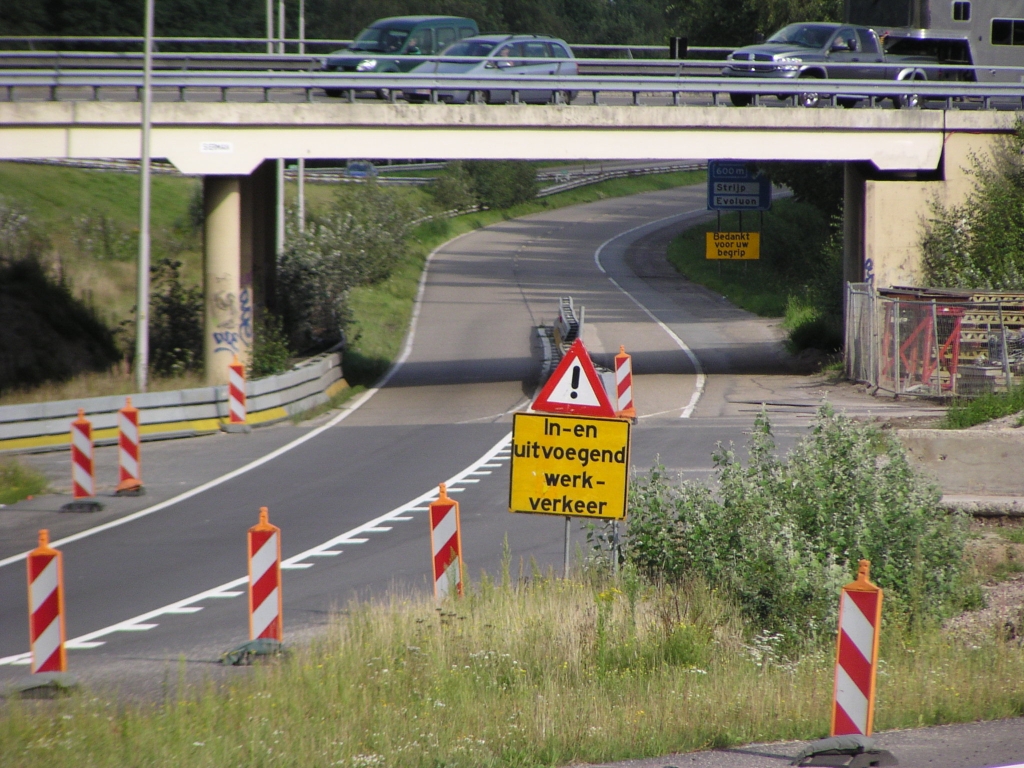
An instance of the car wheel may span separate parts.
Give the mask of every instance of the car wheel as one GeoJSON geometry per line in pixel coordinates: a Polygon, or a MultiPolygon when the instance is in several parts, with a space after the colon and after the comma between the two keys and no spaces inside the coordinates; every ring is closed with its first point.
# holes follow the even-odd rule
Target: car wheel
{"type": "Polygon", "coordinates": [[[898,97],[894,98],[894,106],[898,108],[919,109],[922,104],[922,100],[920,94],[905,94],[898,97]]]}
{"type": "Polygon", "coordinates": [[[390,89],[377,89],[376,94],[377,98],[383,100],[389,100],[391,93],[390,89]]]}
{"type": "MultiPolygon", "coordinates": [[[[814,108],[819,106],[821,101],[819,92],[804,92],[799,94],[797,100],[800,105],[806,108],[814,108]]],[[[820,75],[811,73],[801,75],[800,79],[820,79],[820,75]]]]}
{"type": "MultiPolygon", "coordinates": [[[[919,94],[900,94],[902,95],[892,97],[893,105],[895,109],[904,108],[916,109],[921,107],[923,100],[919,94]]],[[[898,75],[897,79],[901,81],[925,81],[927,78],[923,71],[919,69],[913,70],[906,70],[898,75]]]]}
{"type": "Polygon", "coordinates": [[[730,93],[730,99],[733,105],[737,107],[745,107],[750,105],[753,101],[753,94],[737,93],[730,93]]]}

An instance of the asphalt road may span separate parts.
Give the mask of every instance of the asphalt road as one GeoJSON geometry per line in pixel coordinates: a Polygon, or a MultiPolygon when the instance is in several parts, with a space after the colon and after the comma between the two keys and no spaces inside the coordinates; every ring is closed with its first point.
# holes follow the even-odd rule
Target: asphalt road
{"type": "MultiPolygon", "coordinates": [[[[244,535],[263,505],[282,529],[286,636],[293,640],[308,636],[327,621],[330,612],[350,599],[396,590],[428,591],[429,546],[424,500],[438,482],[449,480],[462,506],[464,551],[469,572],[498,572],[505,540],[513,555],[513,570],[561,566],[563,519],[507,513],[508,459],[504,444],[513,412],[525,407],[538,385],[541,353],[534,328],[554,320],[559,295],[571,295],[587,309],[584,339],[596,358],[609,362],[621,343],[633,354],[638,421],[633,440],[633,464],[642,469],[658,462],[688,477],[705,477],[711,470],[710,454],[719,441],[742,443],[757,411],[768,409],[781,445],[789,445],[805,430],[823,396],[855,415],[907,415],[921,408],[872,400],[855,389],[800,375],[781,347],[778,327],[731,307],[721,298],[676,276],[663,262],[664,245],[674,234],[705,216],[702,186],[654,193],[539,214],[469,233],[438,250],[429,267],[414,329],[401,364],[382,389],[312,423],[269,428],[250,435],[227,435],[143,446],[149,497],[115,502],[97,518],[58,516],[59,496],[24,502],[0,512],[0,682],[25,675],[27,642],[24,562],[17,559],[38,526],[54,527],[54,537],[87,534],[61,546],[65,559],[68,638],[80,640],[69,652],[69,666],[84,682],[141,696],[156,694],[183,669],[191,678],[245,673],[214,665],[218,654],[247,638],[244,535]],[[119,525],[124,516],[215,479],[297,439],[303,441],[267,462],[166,507],[119,525]],[[115,526],[88,536],[90,522],[115,526]]],[[[66,456],[52,454],[30,459],[53,471],[66,456]]],[[[113,452],[103,448],[98,463],[111,466],[113,452]]],[[[968,760],[964,768],[995,764],[968,760]]]]}

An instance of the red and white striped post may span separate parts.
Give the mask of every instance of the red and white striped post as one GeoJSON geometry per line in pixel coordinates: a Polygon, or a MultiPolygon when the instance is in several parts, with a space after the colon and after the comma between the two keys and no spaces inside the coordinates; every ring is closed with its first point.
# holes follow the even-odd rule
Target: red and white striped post
{"type": "Polygon", "coordinates": [[[871,735],[874,715],[876,676],[883,591],[869,580],[870,561],[860,560],[857,579],[842,588],[840,610],[832,717],[831,735],[871,735]]]}
{"type": "Polygon", "coordinates": [[[248,530],[250,640],[263,638],[283,641],[283,606],[281,584],[281,560],[280,529],[268,522],[268,508],[262,507],[259,514],[259,523],[248,530]]]}
{"type": "Polygon", "coordinates": [[[247,419],[247,410],[245,388],[245,372],[244,367],[235,355],[232,363],[228,367],[229,378],[228,389],[229,421],[233,424],[245,424],[247,419]]]}
{"type": "Polygon", "coordinates": [[[84,409],[79,409],[77,418],[71,425],[72,490],[74,499],[95,497],[94,459],[91,422],[84,417],[84,409]]]}
{"type": "Polygon", "coordinates": [[[463,593],[463,570],[461,532],[458,502],[448,497],[445,483],[439,485],[440,492],[438,499],[429,505],[430,527],[435,598],[440,601],[449,595],[453,588],[460,597],[463,593]]]}
{"type": "Polygon", "coordinates": [[[116,489],[117,493],[130,493],[139,491],[142,487],[141,476],[139,419],[139,410],[132,406],[130,396],[126,401],[126,405],[118,412],[119,448],[119,483],[116,489]]]}
{"type": "Polygon", "coordinates": [[[49,546],[48,530],[41,529],[38,538],[39,546],[27,556],[29,623],[31,659],[31,669],[33,673],[66,671],[62,554],[49,546]]]}
{"type": "Polygon", "coordinates": [[[633,401],[631,356],[626,353],[624,347],[620,345],[620,352],[615,357],[616,405],[616,412],[619,417],[632,419],[636,419],[636,412],[633,401]]]}

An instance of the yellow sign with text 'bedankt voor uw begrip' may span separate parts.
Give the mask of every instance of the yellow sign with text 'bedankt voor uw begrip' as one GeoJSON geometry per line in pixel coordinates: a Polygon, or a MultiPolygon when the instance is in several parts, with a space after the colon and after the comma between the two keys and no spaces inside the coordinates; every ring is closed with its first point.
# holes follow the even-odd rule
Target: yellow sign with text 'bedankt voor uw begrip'
{"type": "Polygon", "coordinates": [[[625,518],[630,446],[630,422],[623,420],[518,413],[514,415],[509,506],[511,512],[533,513],[611,519],[625,518]]]}
{"type": "Polygon", "coordinates": [[[760,256],[760,232],[706,232],[706,260],[758,260],[760,256]]]}

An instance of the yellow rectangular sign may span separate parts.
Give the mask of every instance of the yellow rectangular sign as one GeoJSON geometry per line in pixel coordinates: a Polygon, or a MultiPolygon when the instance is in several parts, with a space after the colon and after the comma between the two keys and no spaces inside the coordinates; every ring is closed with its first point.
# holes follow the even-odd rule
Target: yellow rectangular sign
{"type": "Polygon", "coordinates": [[[509,505],[510,512],[521,512],[622,520],[626,515],[631,425],[629,421],[543,414],[514,414],[509,505]]]}
{"type": "Polygon", "coordinates": [[[758,260],[760,256],[760,232],[706,232],[706,260],[758,260]]]}

